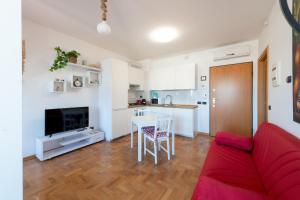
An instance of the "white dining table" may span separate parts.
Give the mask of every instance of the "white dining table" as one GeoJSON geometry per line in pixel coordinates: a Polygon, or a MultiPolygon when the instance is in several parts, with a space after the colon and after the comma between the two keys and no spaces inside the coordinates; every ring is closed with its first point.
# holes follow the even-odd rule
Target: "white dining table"
{"type": "MultiPolygon", "coordinates": [[[[133,116],[131,119],[131,148],[133,148],[133,140],[134,126],[136,126],[138,130],[138,161],[141,162],[142,160],[142,128],[151,125],[156,122],[157,118],[160,115],[152,114],[151,115],[139,116],[133,116]]],[[[170,116],[171,121],[171,125],[172,143],[172,155],[175,155],[175,120],[171,117],[170,116]]]]}

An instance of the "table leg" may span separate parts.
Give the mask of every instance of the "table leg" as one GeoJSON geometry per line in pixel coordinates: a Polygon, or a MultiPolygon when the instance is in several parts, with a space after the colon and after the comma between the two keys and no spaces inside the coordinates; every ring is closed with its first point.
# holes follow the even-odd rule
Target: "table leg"
{"type": "Polygon", "coordinates": [[[131,148],[133,148],[133,136],[134,138],[133,133],[133,122],[131,122],[131,148]]]}
{"type": "Polygon", "coordinates": [[[138,127],[138,161],[141,162],[142,160],[142,134],[141,127],[138,127]]]}
{"type": "Polygon", "coordinates": [[[175,153],[175,124],[173,119],[172,124],[172,154],[174,157],[175,153]]]}

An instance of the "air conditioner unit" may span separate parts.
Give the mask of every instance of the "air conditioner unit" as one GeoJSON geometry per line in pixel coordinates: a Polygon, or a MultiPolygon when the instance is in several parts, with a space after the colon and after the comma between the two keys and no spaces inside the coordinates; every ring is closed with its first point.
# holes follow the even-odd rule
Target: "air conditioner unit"
{"type": "Polygon", "coordinates": [[[218,51],[215,52],[213,58],[214,61],[218,61],[230,59],[235,58],[241,57],[250,56],[251,53],[250,48],[249,46],[238,46],[240,47],[236,47],[225,49],[218,51]]]}

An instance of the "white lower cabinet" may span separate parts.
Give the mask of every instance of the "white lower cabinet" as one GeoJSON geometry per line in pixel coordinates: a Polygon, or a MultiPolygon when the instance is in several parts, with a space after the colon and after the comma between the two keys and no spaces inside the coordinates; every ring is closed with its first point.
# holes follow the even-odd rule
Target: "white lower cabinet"
{"type": "Polygon", "coordinates": [[[118,110],[113,110],[112,115],[113,120],[112,129],[112,139],[115,139],[121,137],[130,133],[130,123],[131,119],[130,110],[128,109],[120,109],[118,110]]]}
{"type": "MultiPolygon", "coordinates": [[[[175,126],[175,134],[193,138],[194,136],[195,125],[196,109],[169,108],[159,107],[143,107],[143,108],[156,113],[160,113],[169,115],[173,117],[174,118],[175,126]]],[[[130,133],[131,129],[131,117],[136,115],[134,114],[136,114],[135,110],[139,109],[143,109],[141,108],[131,108],[127,109],[119,109],[113,110],[112,115],[113,120],[112,129],[112,137],[108,140],[112,140],[121,137],[130,133]]],[[[137,127],[134,127],[133,131],[137,131],[137,127]]]]}
{"type": "Polygon", "coordinates": [[[180,135],[193,138],[194,137],[195,119],[195,109],[173,109],[173,117],[175,120],[175,133],[180,135]]]}
{"type": "Polygon", "coordinates": [[[193,138],[194,137],[195,125],[196,113],[196,109],[192,109],[174,108],[154,107],[147,107],[147,111],[148,110],[159,113],[166,114],[167,114],[173,117],[174,118],[175,126],[175,133],[178,135],[180,135],[193,138]]]}

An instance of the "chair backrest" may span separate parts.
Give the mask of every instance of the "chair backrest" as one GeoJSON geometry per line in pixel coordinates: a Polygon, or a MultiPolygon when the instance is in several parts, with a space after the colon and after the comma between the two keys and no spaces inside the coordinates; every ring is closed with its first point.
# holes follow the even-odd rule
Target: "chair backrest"
{"type": "Polygon", "coordinates": [[[146,109],[136,109],[135,112],[136,116],[144,116],[149,115],[156,114],[156,112],[146,109]]]}
{"type": "Polygon", "coordinates": [[[171,119],[170,116],[166,115],[158,115],[156,122],[154,134],[154,138],[156,139],[158,135],[158,134],[162,134],[167,136],[168,138],[169,136],[171,123],[171,119]]]}
{"type": "Polygon", "coordinates": [[[143,128],[147,128],[150,132],[153,132],[155,140],[159,134],[169,137],[169,135],[171,127],[171,116],[163,113],[152,111],[154,110],[142,109],[138,109],[136,110],[135,111],[137,116],[155,116],[154,120],[152,121],[147,121],[147,125],[143,128]]]}

